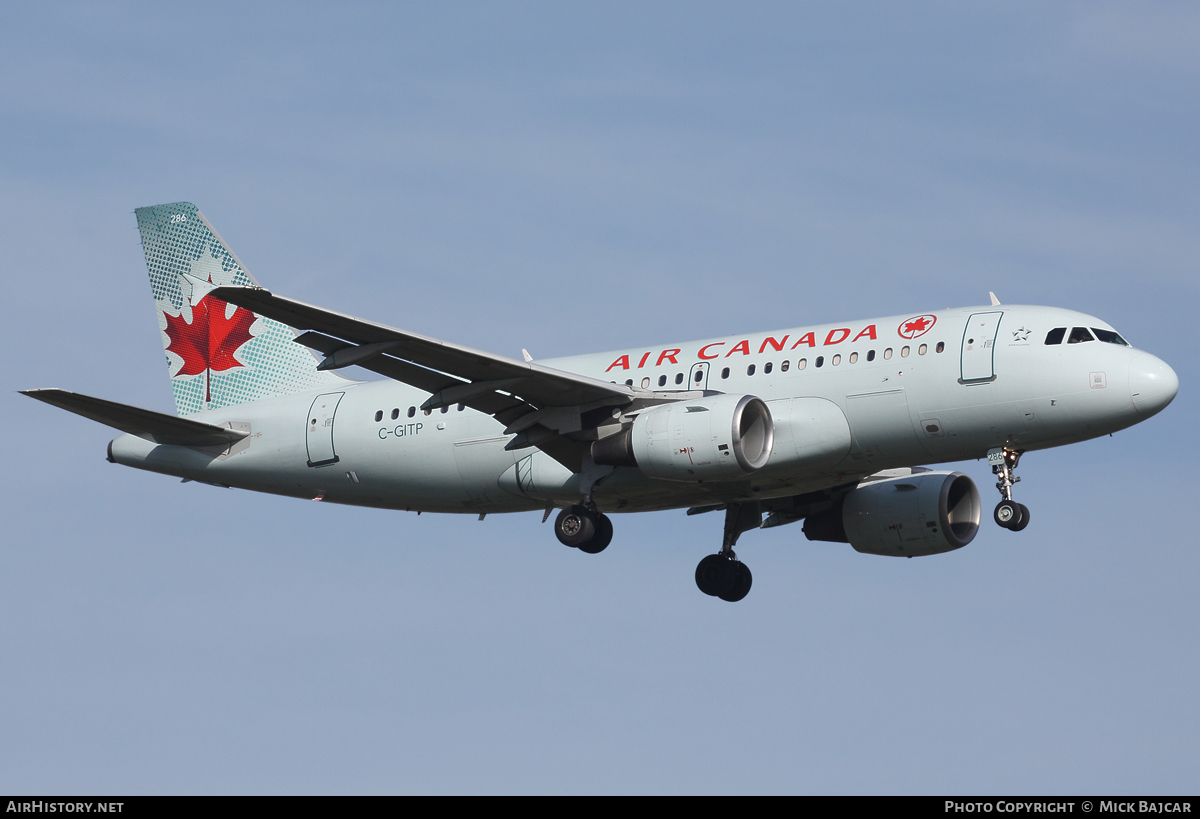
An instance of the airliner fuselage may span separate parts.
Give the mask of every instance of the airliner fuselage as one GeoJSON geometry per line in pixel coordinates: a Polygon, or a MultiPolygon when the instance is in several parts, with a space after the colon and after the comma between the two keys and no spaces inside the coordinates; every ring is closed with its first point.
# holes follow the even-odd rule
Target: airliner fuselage
{"type": "Polygon", "coordinates": [[[194,481],[322,501],[411,511],[479,514],[560,509],[553,528],[561,543],[592,554],[605,550],[614,535],[609,513],[688,508],[689,514],[724,511],[723,548],[699,562],[695,582],[704,593],[732,602],[746,597],[753,578],[732,549],[744,531],[799,522],[808,539],[844,542],[863,553],[909,558],[965,547],[979,530],[982,502],[970,477],[918,466],[987,457],[1001,496],[992,518],[1015,533],[1030,524],[1030,510],[1013,496],[1021,454],[1089,439],[1124,429],[1161,411],[1175,396],[1179,382],[1168,364],[1131,346],[1108,324],[1092,316],[1056,308],[992,304],[539,361],[511,359],[277,296],[259,285],[193,204],[175,203],[136,210],[178,415],[174,416],[56,389],[30,390],[26,394],[124,431],[107,448],[110,461],[194,481]],[[383,381],[355,381],[338,372],[355,365],[385,377],[383,381]]]}
{"type": "MultiPolygon", "coordinates": [[[[773,454],[766,466],[741,480],[682,484],[644,478],[635,470],[618,468],[597,484],[592,494],[599,508],[610,511],[660,509],[798,494],[886,469],[985,457],[995,446],[1034,451],[1121,431],[1159,411],[1173,397],[1177,382],[1171,369],[1158,358],[1123,343],[1097,340],[1097,330],[1116,335],[1110,325],[1094,317],[1057,308],[1009,305],[944,310],[925,316],[898,316],[541,361],[554,368],[661,392],[704,391],[755,395],[767,401],[777,428],[773,454]],[[836,406],[820,435],[833,446],[820,465],[789,466],[786,454],[792,445],[789,402],[817,398],[836,406]],[[1062,327],[1057,344],[1046,344],[1047,335],[1062,327]],[[907,324],[928,323],[901,335],[907,324]]],[[[579,495],[573,473],[540,452],[504,449],[512,438],[493,417],[458,404],[426,412],[419,407],[430,395],[395,381],[350,382],[336,392],[294,395],[202,413],[196,419],[249,430],[249,437],[221,452],[158,446],[129,434],[113,442],[110,455],[115,462],[211,483],[339,503],[436,512],[483,513],[537,509],[579,495]]]]}

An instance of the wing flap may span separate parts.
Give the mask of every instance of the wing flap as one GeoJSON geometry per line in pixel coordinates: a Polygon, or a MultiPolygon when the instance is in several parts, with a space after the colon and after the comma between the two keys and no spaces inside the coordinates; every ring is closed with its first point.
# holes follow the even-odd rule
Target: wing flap
{"type": "MultiPolygon", "coordinates": [[[[215,297],[306,332],[296,340],[328,354],[339,351],[330,344],[330,336],[357,346],[396,342],[396,346],[363,361],[358,365],[433,393],[462,382],[505,381],[518,378],[524,379],[513,393],[539,406],[569,406],[608,400],[614,405],[627,404],[635,393],[628,387],[523,361],[511,359],[360,319],[276,295],[264,289],[251,287],[221,287],[213,291],[215,297]],[[455,377],[440,385],[423,374],[387,363],[389,358],[455,377]]],[[[468,405],[478,408],[472,401],[468,405]]]]}
{"type": "MultiPolygon", "coordinates": [[[[397,381],[410,385],[434,395],[472,387],[471,382],[381,353],[354,363],[363,368],[397,381]]],[[[461,403],[476,410],[492,415],[514,408],[525,406],[524,402],[495,392],[491,386],[482,391],[466,390],[467,394],[463,397],[453,397],[445,404],[461,403]]],[[[348,348],[347,342],[315,331],[306,331],[296,338],[295,341],[330,357],[348,348]]],[[[501,386],[510,386],[510,382],[500,382],[501,386]]]]}
{"type": "Polygon", "coordinates": [[[248,432],[208,424],[55,388],[22,390],[22,394],[155,443],[188,446],[206,446],[227,445],[248,436],[248,432]]]}
{"type": "Polygon", "coordinates": [[[593,409],[605,406],[624,406],[644,394],[627,386],[550,368],[528,360],[518,361],[371,322],[276,295],[262,288],[225,286],[213,291],[214,297],[288,325],[301,332],[296,341],[327,356],[320,368],[334,369],[353,364],[432,394],[421,410],[429,414],[457,402],[491,415],[506,426],[527,415],[555,408],[574,410],[575,425],[560,431],[532,426],[521,446],[536,446],[573,471],[580,471],[589,445],[565,435],[578,429],[579,408],[593,409]],[[527,436],[536,433],[537,444],[527,436]]]}

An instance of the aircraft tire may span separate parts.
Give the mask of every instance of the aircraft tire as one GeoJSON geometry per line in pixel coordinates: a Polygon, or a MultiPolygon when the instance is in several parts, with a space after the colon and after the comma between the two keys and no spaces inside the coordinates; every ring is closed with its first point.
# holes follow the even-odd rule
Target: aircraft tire
{"type": "Polygon", "coordinates": [[[1022,517],[1022,506],[1014,501],[1004,500],[997,505],[994,511],[994,519],[997,524],[1003,528],[1012,530],[1021,525],[1022,517]]]}
{"type": "Polygon", "coordinates": [[[563,509],[556,518],[555,525],[555,534],[562,544],[571,547],[577,547],[593,539],[597,531],[596,518],[587,508],[581,505],[576,505],[563,509]]]}
{"type": "Polygon", "coordinates": [[[602,513],[596,513],[596,532],[590,541],[581,544],[577,547],[583,552],[590,554],[597,554],[604,550],[611,542],[613,535],[613,526],[610,519],[602,513]]]}
{"type": "Polygon", "coordinates": [[[700,561],[696,569],[695,578],[698,588],[704,593],[711,596],[719,597],[731,591],[737,578],[735,570],[735,563],[722,555],[715,554],[707,556],[700,561]]]}
{"type": "Polygon", "coordinates": [[[1021,515],[1020,521],[1015,524],[1010,525],[1010,530],[1015,532],[1020,531],[1027,527],[1030,519],[1030,513],[1028,507],[1023,504],[1017,504],[1020,507],[1021,515]]]}
{"type": "Polygon", "coordinates": [[[738,561],[732,564],[734,580],[732,587],[727,593],[719,595],[720,599],[730,602],[737,602],[745,598],[749,592],[752,584],[752,574],[747,565],[738,561]]]}

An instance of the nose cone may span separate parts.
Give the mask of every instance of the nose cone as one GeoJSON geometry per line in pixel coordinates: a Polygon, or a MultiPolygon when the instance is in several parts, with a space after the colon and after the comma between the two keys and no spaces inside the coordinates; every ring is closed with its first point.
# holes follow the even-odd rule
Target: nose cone
{"type": "Polygon", "coordinates": [[[1153,355],[1143,353],[1138,355],[1130,362],[1128,375],[1131,395],[1137,413],[1143,418],[1147,418],[1161,411],[1173,400],[1177,393],[1179,384],[1178,377],[1171,367],[1153,355]]]}

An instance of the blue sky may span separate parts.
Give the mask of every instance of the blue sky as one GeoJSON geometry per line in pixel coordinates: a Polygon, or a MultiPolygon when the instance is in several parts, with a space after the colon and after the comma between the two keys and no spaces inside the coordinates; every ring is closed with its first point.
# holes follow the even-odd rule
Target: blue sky
{"type": "MultiPolygon", "coordinates": [[[[1200,765],[1198,543],[1188,511],[1197,495],[1194,317],[1198,285],[1200,10],[1189,4],[522,4],[235,4],[0,7],[0,249],[4,263],[2,402],[10,454],[0,497],[0,790],[12,792],[898,792],[1195,793],[1200,765]],[[561,547],[538,516],[443,517],[340,508],[189,484],[105,463],[108,429],[18,396],[16,389],[53,385],[166,411],[173,409],[132,209],[177,200],[195,201],[260,282],[286,295],[499,353],[539,357],[986,302],[1053,304],[1094,313],[1177,369],[1182,391],[1162,416],[1113,437],[1026,457],[1018,490],[1033,519],[1021,536],[988,525],[969,547],[940,557],[898,562],[804,539],[796,526],[746,534],[738,551],[756,573],[753,594],[735,607],[699,595],[690,576],[697,560],[720,545],[720,520],[673,513],[617,517],[614,545],[594,558],[561,547]]],[[[957,464],[992,498],[986,464],[957,464]]]]}

